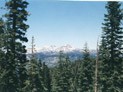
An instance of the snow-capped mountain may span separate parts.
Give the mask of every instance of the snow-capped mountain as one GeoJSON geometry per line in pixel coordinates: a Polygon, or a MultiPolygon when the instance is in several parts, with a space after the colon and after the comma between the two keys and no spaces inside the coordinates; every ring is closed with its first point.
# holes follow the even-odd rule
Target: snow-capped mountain
{"type": "MultiPolygon", "coordinates": [[[[82,54],[83,50],[79,48],[73,48],[71,45],[67,44],[68,45],[63,45],[65,46],[58,47],[54,45],[49,46],[45,46],[41,48],[36,50],[35,53],[36,57],[40,59],[44,62],[49,63],[47,64],[52,64],[53,62],[53,64],[58,61],[59,52],[62,51],[69,56],[69,58],[73,61],[79,59],[81,59],[83,55],[82,54]]],[[[96,51],[94,50],[90,50],[90,52],[91,56],[95,56],[96,55],[96,51]]],[[[28,53],[29,55],[30,53],[29,49],[28,51],[27,49],[28,53]]]]}
{"type": "Polygon", "coordinates": [[[56,51],[57,47],[54,45],[50,45],[52,46],[45,46],[38,50],[37,52],[47,52],[52,51],[56,51]]]}
{"type": "Polygon", "coordinates": [[[68,44],[60,47],[58,47],[54,45],[49,46],[45,46],[38,50],[37,52],[51,52],[49,51],[56,52],[62,51],[65,52],[69,52],[74,50],[76,49],[72,47],[72,46],[68,44]]]}

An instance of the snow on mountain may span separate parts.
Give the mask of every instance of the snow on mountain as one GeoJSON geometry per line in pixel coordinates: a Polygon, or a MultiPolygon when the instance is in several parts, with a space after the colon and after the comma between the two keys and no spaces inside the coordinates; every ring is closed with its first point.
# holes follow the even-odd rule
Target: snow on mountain
{"type": "Polygon", "coordinates": [[[56,51],[57,47],[54,45],[50,45],[52,46],[45,46],[41,48],[38,52],[47,52],[52,51],[56,51]]]}
{"type": "Polygon", "coordinates": [[[39,52],[52,52],[50,51],[55,52],[60,52],[58,51],[69,52],[74,50],[76,49],[72,47],[72,46],[68,44],[60,47],[58,47],[54,45],[49,46],[45,46],[38,50],[36,51],[39,52]]]}
{"type": "MultiPolygon", "coordinates": [[[[82,53],[83,51],[83,49],[77,48],[75,48],[68,44],[66,44],[66,45],[58,47],[54,45],[48,46],[44,46],[40,48],[36,48],[34,52],[37,53],[50,54],[55,55],[53,54],[57,54],[61,51],[63,51],[65,53],[82,53]]],[[[31,53],[31,49],[27,49],[27,53],[30,54],[31,53]]],[[[94,50],[90,50],[90,53],[96,53],[96,51],[94,50]]]]}
{"type": "MultiPolygon", "coordinates": [[[[47,63],[48,64],[53,64],[58,61],[59,51],[62,51],[68,55],[72,61],[82,58],[83,55],[82,54],[83,50],[79,48],[74,48],[70,45],[68,44],[60,47],[58,47],[54,45],[48,46],[44,46],[41,48],[36,49],[36,53],[35,53],[37,57],[38,58],[42,60],[42,61],[47,63]]],[[[96,53],[96,50],[90,50],[90,53],[92,57],[95,57],[96,53]]],[[[28,52],[28,54],[30,54],[29,50],[27,50],[28,52]]]]}
{"type": "Polygon", "coordinates": [[[75,47],[74,49],[71,45],[67,44],[68,45],[62,46],[56,49],[58,52],[61,51],[65,52],[69,52],[75,49],[75,47]]]}

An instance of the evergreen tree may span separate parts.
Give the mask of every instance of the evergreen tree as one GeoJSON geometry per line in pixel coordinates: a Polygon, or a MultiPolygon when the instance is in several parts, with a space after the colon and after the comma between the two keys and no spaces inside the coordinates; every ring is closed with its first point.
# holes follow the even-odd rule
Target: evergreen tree
{"type": "Polygon", "coordinates": [[[106,64],[108,60],[109,62],[109,55],[110,57],[107,47],[107,45],[105,36],[102,36],[101,46],[100,44],[99,49],[99,58],[98,65],[99,65],[98,69],[99,73],[98,71],[99,75],[98,76],[98,88],[99,92],[101,92],[103,86],[103,88],[106,87],[104,88],[108,87],[105,85],[104,87],[104,83],[102,87],[101,85],[102,85],[101,81],[105,80],[106,83],[105,77],[108,76],[106,74],[104,75],[103,76],[103,72],[106,72],[106,70],[108,75],[108,71],[110,75],[109,69],[110,71],[110,66],[109,68],[108,64],[106,64]],[[105,68],[105,69],[104,70],[104,68],[105,68]],[[103,80],[103,78],[104,78],[104,79],[103,80]]]}
{"type": "Polygon", "coordinates": [[[79,83],[78,91],[76,92],[92,92],[93,90],[93,84],[94,70],[94,64],[92,60],[91,59],[88,47],[87,48],[87,43],[86,43],[84,48],[83,55],[83,59],[81,63],[81,65],[79,69],[81,69],[79,76],[78,85],[79,83]]]}
{"type": "Polygon", "coordinates": [[[4,84],[5,82],[5,87],[3,92],[22,92],[22,88],[26,85],[24,83],[27,77],[26,72],[26,68],[25,68],[27,60],[26,59],[26,46],[23,45],[22,42],[26,42],[28,41],[26,37],[25,36],[26,31],[28,27],[29,26],[25,24],[25,21],[27,21],[27,16],[28,14],[26,10],[28,3],[24,0],[10,0],[6,2],[6,6],[8,10],[8,13],[4,16],[6,17],[5,30],[4,35],[5,33],[5,38],[3,51],[5,52],[5,59],[6,65],[4,66],[4,70],[5,68],[7,72],[4,77],[5,77],[4,84]]]}
{"type": "Polygon", "coordinates": [[[46,78],[49,79],[50,77],[49,78],[47,74],[46,76],[47,72],[46,74],[47,70],[46,72],[47,67],[44,62],[43,65],[40,59],[39,61],[34,54],[35,54],[35,48],[34,41],[34,37],[32,37],[31,48],[32,46],[31,51],[32,52],[30,58],[30,59],[27,65],[27,69],[28,73],[27,71],[28,75],[28,79],[26,81],[26,85],[24,89],[24,92],[28,92],[26,91],[33,92],[49,92],[47,88],[47,87],[46,83],[47,84],[51,81],[47,81],[46,78]]]}
{"type": "Polygon", "coordinates": [[[67,58],[61,50],[60,52],[58,64],[55,69],[56,70],[53,75],[54,80],[53,78],[52,81],[53,83],[53,81],[56,82],[51,84],[55,84],[51,86],[53,87],[52,90],[54,92],[71,92],[70,87],[71,74],[70,69],[70,61],[68,57],[67,58]]]}
{"type": "Polygon", "coordinates": [[[105,14],[105,17],[103,25],[103,29],[102,40],[100,48],[99,57],[100,55],[101,72],[100,77],[101,83],[100,81],[101,87],[102,92],[122,92],[123,90],[122,86],[123,82],[123,71],[122,62],[123,64],[122,56],[123,52],[122,54],[123,37],[123,34],[121,24],[123,18],[123,14],[121,8],[121,3],[115,1],[113,2],[109,2],[106,4],[107,14],[105,14]]]}
{"type": "Polygon", "coordinates": [[[51,78],[50,71],[48,67],[45,63],[46,62],[43,62],[42,69],[43,69],[42,73],[43,77],[43,81],[44,85],[46,91],[44,92],[51,92],[51,78]]]}
{"type": "MultiPolygon", "coordinates": [[[[4,23],[2,19],[0,19],[0,55],[2,55],[3,55],[4,51],[3,52],[4,44],[4,23]]],[[[1,56],[0,58],[1,62],[3,57],[4,58],[5,57],[1,56]]]]}
{"type": "Polygon", "coordinates": [[[31,92],[46,92],[46,90],[43,79],[43,67],[42,63],[37,60],[38,59],[32,58],[29,62],[27,67],[29,68],[27,68],[28,72],[28,80],[26,80],[26,85],[24,89],[23,90],[24,92],[28,92],[26,91],[31,92]]]}
{"type": "Polygon", "coordinates": [[[81,74],[82,70],[81,71],[82,67],[81,69],[82,65],[81,62],[83,61],[81,60],[77,60],[74,62],[72,62],[71,67],[71,75],[72,73],[71,78],[71,82],[70,80],[71,84],[70,87],[71,91],[69,92],[81,92],[82,91],[81,86],[81,82],[80,84],[81,80],[80,82],[81,78],[80,79],[81,74]]]}
{"type": "Polygon", "coordinates": [[[4,45],[4,22],[1,17],[0,22],[0,90],[1,92],[5,92],[4,89],[5,89],[5,85],[6,85],[4,80],[6,80],[5,77],[5,76],[7,72],[5,68],[4,67],[6,63],[5,60],[5,52],[3,51],[4,45]]]}

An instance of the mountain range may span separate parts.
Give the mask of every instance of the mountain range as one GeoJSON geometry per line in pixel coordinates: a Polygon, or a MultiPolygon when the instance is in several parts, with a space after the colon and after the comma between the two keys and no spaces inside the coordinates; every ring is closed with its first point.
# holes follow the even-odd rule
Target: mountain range
{"type": "MultiPolygon", "coordinates": [[[[48,64],[55,64],[58,60],[59,52],[62,51],[69,56],[70,60],[73,61],[78,59],[82,59],[83,55],[83,49],[78,48],[74,48],[70,45],[69,44],[62,46],[58,47],[54,45],[49,46],[45,46],[41,48],[36,50],[35,52],[35,56],[39,59],[43,60],[42,61],[47,63],[48,64]]],[[[90,55],[93,57],[95,57],[96,53],[96,50],[90,50],[90,55]]],[[[31,55],[30,50],[27,50],[29,57],[31,55]]]]}

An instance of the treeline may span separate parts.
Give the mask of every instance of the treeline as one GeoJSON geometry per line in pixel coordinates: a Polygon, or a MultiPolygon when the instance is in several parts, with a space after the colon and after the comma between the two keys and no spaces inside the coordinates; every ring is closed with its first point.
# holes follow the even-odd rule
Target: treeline
{"type": "Polygon", "coordinates": [[[26,91],[31,92],[72,92],[93,91],[94,83],[94,71],[95,59],[90,56],[89,50],[87,47],[87,45],[86,44],[84,50],[83,55],[83,59],[79,60],[77,60],[73,62],[70,61],[69,56],[62,51],[59,52],[58,62],[53,66],[49,66],[49,67],[43,62],[41,60],[35,59],[37,58],[33,55],[32,55],[28,64],[27,63],[28,67],[27,70],[28,78],[26,81],[26,91]]]}
{"type": "Polygon", "coordinates": [[[104,23],[103,23],[101,40],[99,46],[97,46],[97,54],[96,58],[94,58],[90,57],[89,48],[88,50],[87,43],[85,46],[83,50],[83,59],[79,59],[73,62],[71,62],[68,55],[64,54],[64,52],[60,51],[57,63],[56,65],[52,67],[48,67],[45,63],[40,60],[36,59],[34,55],[29,59],[27,59],[26,51],[26,47],[23,43],[28,41],[27,37],[26,36],[26,32],[29,27],[30,26],[26,24],[27,18],[29,14],[26,9],[29,3],[25,0],[8,0],[5,4],[5,8],[7,13],[0,19],[0,92],[123,92],[123,51],[122,52],[123,46],[123,29],[122,25],[123,17],[123,12],[121,8],[121,3],[116,1],[112,2],[107,2],[106,6],[107,12],[104,16],[104,23]]]}
{"type": "Polygon", "coordinates": [[[79,60],[74,61],[76,62],[71,62],[68,56],[66,55],[61,51],[59,56],[59,60],[56,66],[52,68],[51,72],[52,78],[51,84],[52,88],[52,92],[94,92],[94,80],[95,72],[94,74],[95,69],[94,68],[95,62],[93,61],[96,61],[92,58],[90,56],[88,48],[85,46],[83,54],[83,59],[79,60]]]}

